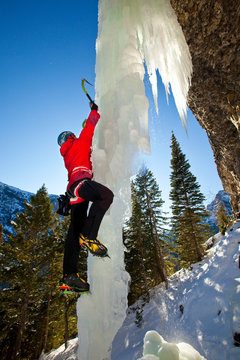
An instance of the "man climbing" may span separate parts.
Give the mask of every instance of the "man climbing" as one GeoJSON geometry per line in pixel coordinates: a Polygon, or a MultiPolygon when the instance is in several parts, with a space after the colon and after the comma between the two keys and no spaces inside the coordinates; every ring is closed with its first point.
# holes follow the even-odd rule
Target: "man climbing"
{"type": "Polygon", "coordinates": [[[100,117],[98,111],[98,107],[94,102],[90,102],[91,111],[85,125],[78,138],[71,131],[64,131],[58,137],[58,143],[60,147],[60,152],[64,159],[65,166],[68,172],[68,180],[67,193],[70,197],[71,211],[71,221],[65,243],[63,266],[63,277],[60,282],[60,290],[83,292],[89,290],[89,284],[79,277],[78,270],[78,262],[80,246],[88,250],[94,255],[101,257],[108,256],[107,249],[97,238],[99,228],[104,215],[110,206],[113,200],[113,194],[111,190],[99,183],[92,180],[91,145],[95,127],[100,117]],[[88,213],[89,201],[92,203],[88,213]]]}

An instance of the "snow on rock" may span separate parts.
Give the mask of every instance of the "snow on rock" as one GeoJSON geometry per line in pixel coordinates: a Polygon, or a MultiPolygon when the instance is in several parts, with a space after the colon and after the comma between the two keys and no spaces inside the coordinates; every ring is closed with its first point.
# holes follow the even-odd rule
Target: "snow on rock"
{"type": "MultiPolygon", "coordinates": [[[[13,229],[11,225],[14,222],[16,215],[24,211],[26,206],[30,206],[29,201],[30,203],[31,196],[34,194],[0,182],[0,222],[3,226],[4,234],[9,234],[13,232],[13,229]]],[[[57,198],[59,197],[56,195],[49,195],[51,201],[56,211],[58,204],[57,198]]]]}
{"type": "Polygon", "coordinates": [[[7,233],[12,233],[11,220],[14,220],[17,213],[24,211],[25,207],[25,201],[29,201],[33,194],[5,184],[0,181],[0,222],[3,226],[4,233],[9,234],[7,233]]]}
{"type": "Polygon", "coordinates": [[[224,190],[220,190],[216,195],[214,199],[211,203],[207,205],[207,209],[210,215],[207,221],[214,233],[218,233],[219,231],[218,224],[217,226],[218,221],[217,216],[218,208],[220,204],[225,208],[229,215],[232,215],[232,208],[230,202],[230,195],[225,192],[224,190]]]}

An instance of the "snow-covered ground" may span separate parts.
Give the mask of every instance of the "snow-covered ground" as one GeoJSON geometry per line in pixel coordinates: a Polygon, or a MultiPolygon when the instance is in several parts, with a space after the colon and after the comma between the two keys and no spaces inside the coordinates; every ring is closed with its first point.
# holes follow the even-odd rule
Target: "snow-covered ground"
{"type": "MultiPolygon", "coordinates": [[[[203,356],[208,360],[240,360],[240,348],[234,345],[233,336],[235,332],[240,333],[240,270],[238,266],[239,256],[240,230],[240,222],[236,222],[224,235],[219,234],[215,235],[215,245],[209,249],[205,259],[201,262],[193,265],[191,270],[181,270],[173,275],[169,280],[168,291],[162,284],[152,290],[150,302],[143,307],[143,319],[140,326],[136,324],[136,313],[133,308],[141,307],[141,300],[129,309],[125,321],[115,337],[112,346],[111,360],[136,360],[141,358],[143,353],[143,340],[147,331],[155,330],[167,341],[173,343],[185,342],[192,346],[203,356]]],[[[75,359],[78,350],[73,346],[69,353],[60,348],[48,355],[44,360],[56,360],[75,359]]],[[[194,355],[189,358],[179,357],[180,360],[195,359],[194,355]]],[[[163,359],[174,359],[169,356],[163,359]]]]}
{"type": "Polygon", "coordinates": [[[147,330],[157,330],[167,341],[175,343],[185,342],[190,344],[209,360],[235,360],[240,359],[240,348],[233,345],[233,332],[240,332],[240,271],[238,264],[240,233],[240,222],[236,224],[228,230],[224,237],[220,234],[214,236],[216,243],[209,251],[205,259],[201,262],[193,265],[192,270],[181,270],[172,276],[167,290],[161,285],[152,291],[150,303],[144,307],[142,328],[135,325],[135,311],[129,314],[114,340],[112,351],[112,360],[138,359],[142,353],[143,338],[147,330]]]}
{"type": "Polygon", "coordinates": [[[65,344],[64,344],[57,349],[51,352],[47,355],[42,354],[39,359],[40,360],[77,360],[78,338],[76,338],[69,341],[68,342],[68,346],[66,350],[65,349],[65,344]]]}

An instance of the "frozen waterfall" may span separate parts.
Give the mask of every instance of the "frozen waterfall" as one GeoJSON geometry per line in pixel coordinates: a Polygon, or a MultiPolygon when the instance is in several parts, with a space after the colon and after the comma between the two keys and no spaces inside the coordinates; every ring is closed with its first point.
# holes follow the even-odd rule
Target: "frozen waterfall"
{"type": "Polygon", "coordinates": [[[143,81],[145,73],[145,64],[150,78],[156,108],[157,110],[157,80],[156,73],[158,69],[168,94],[170,85],[180,116],[184,124],[186,115],[186,98],[189,87],[192,68],[190,54],[181,29],[171,6],[169,0],[99,0],[99,20],[98,37],[96,45],[96,99],[101,117],[96,129],[93,156],[93,167],[96,181],[101,182],[111,188],[115,195],[114,201],[109,214],[105,216],[98,238],[108,247],[111,259],[99,259],[90,255],[88,262],[89,281],[91,288],[91,294],[80,297],[78,304],[78,321],[79,341],[78,356],[79,360],[97,360],[110,359],[112,340],[124,320],[127,307],[127,297],[129,276],[124,269],[124,249],[122,243],[122,226],[126,212],[130,207],[130,177],[133,173],[134,155],[140,151],[151,153],[148,129],[148,101],[145,95],[145,90],[143,81]]]}

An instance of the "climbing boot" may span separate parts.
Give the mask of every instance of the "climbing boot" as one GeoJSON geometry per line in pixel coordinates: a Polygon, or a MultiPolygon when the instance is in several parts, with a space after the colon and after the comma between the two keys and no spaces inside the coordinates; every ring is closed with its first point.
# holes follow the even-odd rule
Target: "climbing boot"
{"type": "Polygon", "coordinates": [[[100,257],[104,257],[109,256],[107,248],[97,239],[93,240],[89,239],[81,234],[79,240],[80,244],[83,248],[87,248],[90,252],[92,254],[100,257]]]}
{"type": "Polygon", "coordinates": [[[60,288],[61,292],[66,293],[71,293],[73,292],[78,293],[84,293],[89,291],[89,285],[85,280],[81,279],[78,273],[74,273],[69,275],[64,275],[62,279],[60,281],[60,288]]]}

